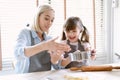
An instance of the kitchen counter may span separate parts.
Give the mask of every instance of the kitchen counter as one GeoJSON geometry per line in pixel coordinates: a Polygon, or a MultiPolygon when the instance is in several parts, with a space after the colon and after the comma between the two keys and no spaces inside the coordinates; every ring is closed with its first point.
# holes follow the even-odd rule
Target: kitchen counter
{"type": "MultiPolygon", "coordinates": [[[[84,79],[85,80],[120,80],[120,69],[114,69],[111,71],[105,71],[91,72],[87,72],[75,71],[71,71],[68,69],[64,69],[60,70],[56,70],[50,71],[38,72],[28,73],[20,74],[16,74],[4,76],[0,76],[0,80],[72,80],[67,78],[70,77],[68,78],[72,77],[77,78],[79,77],[86,78],[88,79],[84,79]]],[[[71,79],[74,80],[83,80],[83,79],[71,79]]],[[[120,64],[116,64],[114,65],[113,66],[119,65],[120,67],[120,64]]]]}

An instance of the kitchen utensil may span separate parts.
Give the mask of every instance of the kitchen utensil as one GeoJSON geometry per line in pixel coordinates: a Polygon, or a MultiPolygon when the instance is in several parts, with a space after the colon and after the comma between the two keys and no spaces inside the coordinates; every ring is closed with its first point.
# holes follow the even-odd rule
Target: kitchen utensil
{"type": "Polygon", "coordinates": [[[80,70],[84,72],[97,71],[112,71],[112,69],[120,69],[120,66],[112,66],[108,65],[110,66],[87,66],[75,67],[70,68],[71,72],[72,71],[80,70]]]}
{"type": "Polygon", "coordinates": [[[69,54],[71,61],[75,61],[86,60],[90,57],[88,57],[89,53],[86,51],[80,51],[78,50],[74,52],[69,54]]]}

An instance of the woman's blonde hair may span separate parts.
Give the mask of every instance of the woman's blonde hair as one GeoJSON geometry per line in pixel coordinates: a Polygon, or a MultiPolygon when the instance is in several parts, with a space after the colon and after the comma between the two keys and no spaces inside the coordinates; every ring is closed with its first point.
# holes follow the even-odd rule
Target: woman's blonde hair
{"type": "Polygon", "coordinates": [[[31,28],[37,32],[43,32],[40,27],[39,23],[39,19],[40,15],[46,11],[50,10],[54,10],[53,11],[55,10],[50,6],[48,5],[42,5],[38,7],[35,15],[34,18],[33,25],[32,23],[31,28]]]}

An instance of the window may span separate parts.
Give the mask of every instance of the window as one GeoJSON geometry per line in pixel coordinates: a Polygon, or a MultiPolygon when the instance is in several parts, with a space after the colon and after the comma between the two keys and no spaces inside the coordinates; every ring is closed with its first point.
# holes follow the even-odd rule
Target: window
{"type": "Polygon", "coordinates": [[[64,0],[39,0],[39,5],[45,4],[49,4],[54,8],[55,12],[55,19],[53,24],[50,30],[49,35],[52,35],[54,37],[60,36],[61,34],[64,21],[64,0]]]}
{"type": "Polygon", "coordinates": [[[95,62],[95,64],[105,64],[106,62],[105,44],[105,27],[103,22],[104,20],[104,4],[103,0],[66,0],[67,5],[66,10],[66,17],[73,16],[79,16],[83,22],[84,25],[86,26],[90,33],[90,41],[92,45],[92,47],[96,48],[97,52],[96,55],[97,53],[97,58],[95,62]],[[73,5],[74,4],[76,5],[73,5]]]}
{"type": "Polygon", "coordinates": [[[3,69],[12,69],[12,65],[13,53],[14,42],[16,38],[17,33],[24,27],[25,27],[28,22],[29,24],[29,22],[32,18],[33,14],[32,13],[34,12],[36,5],[36,0],[0,0],[0,16],[1,22],[0,20],[1,30],[1,39],[2,55],[2,59],[3,65],[2,63],[3,69]]]}
{"type": "Polygon", "coordinates": [[[96,42],[97,56],[97,62],[98,60],[97,64],[98,63],[104,64],[107,63],[106,56],[107,58],[105,51],[105,37],[106,33],[105,32],[104,17],[104,9],[105,5],[104,7],[104,1],[102,0],[94,0],[95,2],[95,21],[96,35],[96,42]]]}
{"type": "Polygon", "coordinates": [[[13,50],[14,42],[18,33],[22,28],[26,27],[26,23],[27,25],[32,18],[33,16],[32,12],[33,13],[36,7],[36,1],[38,1],[38,5],[45,4],[50,4],[55,10],[55,20],[51,28],[49,36],[50,35],[54,36],[52,37],[60,36],[61,34],[64,21],[65,16],[67,18],[70,16],[79,16],[83,22],[83,24],[87,27],[90,32],[91,43],[93,47],[96,47],[97,51],[98,59],[99,63],[105,63],[105,56],[104,52],[105,52],[104,48],[105,42],[104,30],[103,17],[104,13],[103,6],[104,8],[103,1],[104,0],[0,0],[0,16],[1,38],[2,56],[3,63],[3,67],[7,67],[8,68],[13,65],[12,64],[13,50]],[[64,14],[64,10],[66,10],[66,14],[64,14]],[[93,3],[94,1],[95,3],[95,4],[93,3]],[[66,5],[66,6],[64,5],[65,3],[66,5]],[[95,14],[94,12],[95,10],[95,14]],[[101,62],[102,61],[104,62],[101,62]]]}
{"type": "Polygon", "coordinates": [[[90,36],[91,40],[90,40],[93,47],[94,47],[94,22],[93,18],[94,20],[93,11],[93,1],[91,0],[67,0],[66,3],[67,3],[66,6],[67,4],[66,11],[66,17],[72,16],[76,16],[80,17],[80,18],[82,21],[84,25],[85,26],[86,26],[90,33],[90,36]],[[76,5],[73,5],[74,4],[76,5]],[[74,6],[71,6],[72,5],[74,6]]]}

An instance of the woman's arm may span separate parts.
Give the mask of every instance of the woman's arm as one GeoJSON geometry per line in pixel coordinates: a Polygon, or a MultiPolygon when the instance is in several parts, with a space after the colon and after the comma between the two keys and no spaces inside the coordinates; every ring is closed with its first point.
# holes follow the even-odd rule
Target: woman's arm
{"type": "MultiPolygon", "coordinates": [[[[56,39],[53,39],[46,41],[40,43],[33,46],[26,47],[25,50],[25,55],[29,57],[36,54],[36,53],[46,50],[54,52],[58,51],[64,52],[65,51],[69,51],[70,49],[70,47],[66,44],[58,43],[54,41],[58,38],[54,38],[56,39]]],[[[57,53],[58,53],[59,52],[57,52],[57,53]]]]}
{"type": "Polygon", "coordinates": [[[15,50],[15,55],[18,56],[22,56],[22,55],[26,57],[29,57],[34,55],[38,53],[39,52],[46,50],[51,51],[58,51],[56,50],[65,51],[69,51],[70,49],[70,47],[66,44],[58,43],[54,41],[57,39],[57,38],[46,41],[43,41],[35,45],[31,46],[31,42],[30,31],[27,29],[23,29],[25,30],[22,30],[18,36],[16,43],[15,49],[14,52],[15,50]]]}

